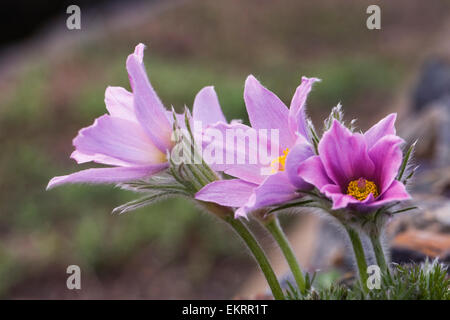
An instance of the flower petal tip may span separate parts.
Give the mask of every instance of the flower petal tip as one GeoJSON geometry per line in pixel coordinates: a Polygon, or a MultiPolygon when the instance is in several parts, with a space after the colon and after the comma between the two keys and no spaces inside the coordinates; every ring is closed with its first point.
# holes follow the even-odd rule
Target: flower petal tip
{"type": "Polygon", "coordinates": [[[310,77],[302,76],[301,81],[303,82],[301,83],[306,82],[310,82],[312,84],[316,82],[320,82],[323,81],[319,78],[314,77],[310,77]]]}
{"type": "Polygon", "coordinates": [[[144,51],[146,47],[143,43],[139,43],[135,48],[135,50],[133,54],[139,59],[142,64],[143,57],[144,55],[144,51]]]}
{"type": "Polygon", "coordinates": [[[67,176],[57,176],[55,177],[54,177],[49,181],[48,185],[47,185],[45,190],[48,191],[58,186],[63,183],[64,179],[67,176]]]}
{"type": "Polygon", "coordinates": [[[257,86],[261,86],[261,84],[257,78],[253,75],[251,74],[249,75],[248,75],[245,81],[245,89],[252,87],[256,85],[257,86]]]}

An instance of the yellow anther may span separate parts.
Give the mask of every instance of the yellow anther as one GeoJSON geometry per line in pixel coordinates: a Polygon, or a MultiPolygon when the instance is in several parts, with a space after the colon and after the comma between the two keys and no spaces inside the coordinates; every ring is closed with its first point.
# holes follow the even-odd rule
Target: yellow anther
{"type": "Polygon", "coordinates": [[[351,181],[348,185],[347,190],[347,194],[352,196],[356,199],[360,201],[366,200],[365,199],[372,193],[374,198],[376,198],[379,194],[376,184],[374,182],[361,178],[360,179],[351,181]]]}
{"type": "Polygon", "coordinates": [[[271,165],[272,169],[272,173],[275,173],[279,171],[284,171],[285,169],[286,158],[289,152],[289,150],[287,147],[286,150],[283,151],[283,155],[276,158],[277,159],[272,160],[271,165]]]}

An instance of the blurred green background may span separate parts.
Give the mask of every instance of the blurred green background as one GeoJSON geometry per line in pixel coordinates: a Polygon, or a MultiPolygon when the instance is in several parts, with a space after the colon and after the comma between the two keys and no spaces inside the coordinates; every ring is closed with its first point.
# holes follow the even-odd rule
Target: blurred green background
{"type": "Polygon", "coordinates": [[[0,86],[0,298],[230,298],[236,295],[240,287],[256,268],[242,245],[226,227],[183,200],[170,200],[121,216],[110,215],[113,208],[135,198],[132,193],[109,186],[67,186],[46,192],[45,188],[50,178],[93,166],[76,164],[68,158],[73,148],[71,142],[78,130],[91,124],[95,118],[105,113],[104,90],[109,85],[129,87],[125,64],[126,57],[140,41],[146,44],[145,63],[151,81],[166,106],[181,110],[185,104],[191,107],[195,94],[205,85],[214,85],[227,119],[247,118],[242,96],[244,80],[250,72],[288,104],[302,75],[320,77],[323,81],[315,87],[308,101],[308,109],[317,127],[333,105],[342,102],[348,119],[356,118],[363,129],[393,108],[392,101],[416,72],[444,21],[449,19],[449,1],[376,1],[382,7],[382,30],[366,29],[366,8],[372,1],[284,1],[220,1],[194,0],[190,1],[158,1],[147,4],[122,2],[124,23],[119,27],[114,25],[114,18],[101,13],[101,8],[86,17],[79,32],[66,30],[64,22],[51,24],[49,29],[54,32],[40,33],[16,48],[24,57],[17,59],[2,55],[0,86]],[[82,291],[67,291],[65,269],[70,264],[80,265],[82,272],[82,291]]]}

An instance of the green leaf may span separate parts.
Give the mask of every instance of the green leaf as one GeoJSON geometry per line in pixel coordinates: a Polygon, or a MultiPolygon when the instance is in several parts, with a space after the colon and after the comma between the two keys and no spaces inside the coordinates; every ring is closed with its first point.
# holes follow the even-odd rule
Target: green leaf
{"type": "Polygon", "coordinates": [[[417,143],[417,139],[415,142],[411,144],[404,156],[400,167],[399,173],[396,179],[400,181],[401,181],[402,178],[404,174],[405,170],[408,166],[409,163],[412,158],[412,155],[414,151],[415,147],[417,143]]]}
{"type": "Polygon", "coordinates": [[[184,192],[172,191],[161,191],[159,192],[150,194],[138,199],[129,202],[113,209],[112,214],[121,214],[139,209],[140,208],[144,207],[171,196],[182,195],[188,195],[184,192]]]}
{"type": "Polygon", "coordinates": [[[417,206],[414,206],[410,207],[394,211],[394,212],[391,213],[394,214],[395,214],[404,212],[416,209],[418,209],[418,207],[417,206]]]}

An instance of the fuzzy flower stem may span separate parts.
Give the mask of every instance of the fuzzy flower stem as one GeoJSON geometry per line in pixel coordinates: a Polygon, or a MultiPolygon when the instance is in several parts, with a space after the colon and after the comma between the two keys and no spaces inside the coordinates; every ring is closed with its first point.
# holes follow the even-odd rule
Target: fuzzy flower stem
{"type": "Polygon", "coordinates": [[[366,294],[368,289],[367,286],[367,265],[365,255],[363,248],[362,243],[358,234],[357,231],[350,227],[345,225],[345,228],[350,238],[354,253],[359,273],[360,280],[362,289],[366,294]]]}
{"type": "Polygon", "coordinates": [[[385,272],[388,277],[390,274],[388,264],[386,263],[386,259],[380,240],[379,236],[375,235],[370,235],[370,240],[372,244],[376,259],[377,263],[383,272],[385,272]]]}
{"type": "Polygon", "coordinates": [[[276,300],[284,300],[285,298],[283,292],[276,276],[271,266],[269,261],[260,245],[248,229],[240,220],[233,217],[225,217],[225,221],[230,225],[243,240],[246,244],[249,249],[252,253],[267,280],[268,284],[271,289],[273,295],[276,300]]]}
{"type": "Polygon", "coordinates": [[[306,294],[306,286],[305,279],[299,265],[292,248],[287,238],[280,225],[278,218],[275,217],[264,224],[267,229],[272,235],[278,244],[285,257],[293,275],[298,287],[302,294],[306,294]]]}

